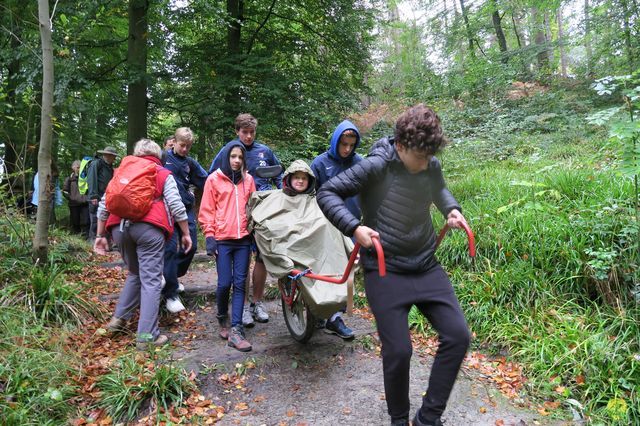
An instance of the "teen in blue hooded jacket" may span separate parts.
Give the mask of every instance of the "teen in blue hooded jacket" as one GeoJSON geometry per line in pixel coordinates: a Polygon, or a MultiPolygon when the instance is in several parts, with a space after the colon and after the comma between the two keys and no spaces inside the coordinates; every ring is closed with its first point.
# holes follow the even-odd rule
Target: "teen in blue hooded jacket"
{"type": "MultiPolygon", "coordinates": [[[[361,161],[363,158],[355,152],[360,143],[360,135],[356,126],[348,120],[345,120],[337,126],[332,135],[329,148],[326,152],[316,157],[311,164],[312,171],[316,177],[316,189],[319,189],[327,181],[361,161]]],[[[329,333],[334,334],[346,340],[354,338],[354,332],[348,327],[345,324],[341,317],[342,312],[336,312],[327,322],[324,329],[329,333]]],[[[360,218],[361,214],[359,202],[357,196],[346,198],[345,203],[347,208],[355,217],[360,218]]]]}
{"type": "MultiPolygon", "coordinates": [[[[332,135],[328,150],[314,159],[311,165],[312,170],[316,178],[316,189],[318,189],[327,181],[338,174],[348,169],[359,162],[364,158],[355,152],[360,143],[360,135],[356,126],[348,120],[345,120],[337,126],[332,135]]],[[[346,199],[346,205],[350,212],[356,217],[361,217],[361,213],[358,198],[355,196],[346,199]]]]}

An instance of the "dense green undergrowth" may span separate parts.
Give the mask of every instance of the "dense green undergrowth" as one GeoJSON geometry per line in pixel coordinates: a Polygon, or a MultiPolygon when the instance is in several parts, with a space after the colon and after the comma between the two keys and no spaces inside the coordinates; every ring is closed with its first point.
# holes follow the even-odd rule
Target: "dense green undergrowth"
{"type": "MultiPolygon", "coordinates": [[[[461,302],[477,342],[497,351],[507,349],[511,357],[526,369],[532,395],[563,402],[574,418],[587,418],[596,424],[640,424],[640,278],[638,274],[638,225],[635,221],[633,181],[617,172],[620,147],[609,141],[606,132],[585,122],[590,101],[556,93],[542,95],[514,104],[468,106],[465,111],[445,110],[440,113],[454,141],[442,156],[443,167],[451,190],[461,203],[465,214],[477,237],[478,256],[473,263],[468,259],[463,233],[453,233],[438,251],[438,257],[451,273],[461,302]],[[477,118],[477,125],[469,125],[469,115],[477,118]]],[[[421,327],[423,319],[412,317],[421,327]]]]}
{"type": "Polygon", "coordinates": [[[104,307],[83,296],[83,283],[77,283],[68,279],[69,274],[81,272],[86,265],[89,251],[86,242],[55,227],[50,229],[49,264],[34,266],[31,260],[31,240],[33,236],[33,223],[8,211],[0,220],[0,422],[4,425],[53,425],[66,424],[74,418],[90,421],[93,408],[104,408],[113,420],[130,420],[137,416],[143,407],[156,406],[164,408],[181,403],[193,389],[193,384],[185,371],[174,363],[166,352],[150,354],[150,360],[132,351],[115,354],[108,374],[103,376],[97,385],[99,396],[95,402],[81,400],[78,386],[88,380],[81,369],[88,361],[78,350],[67,345],[70,335],[86,333],[84,326],[90,320],[105,320],[104,307]]]}

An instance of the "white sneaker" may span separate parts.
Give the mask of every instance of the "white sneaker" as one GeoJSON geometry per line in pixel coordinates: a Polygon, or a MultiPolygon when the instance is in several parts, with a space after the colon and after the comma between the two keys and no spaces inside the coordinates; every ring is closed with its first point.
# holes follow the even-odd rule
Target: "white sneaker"
{"type": "Polygon", "coordinates": [[[161,289],[165,289],[164,288],[166,285],[166,281],[163,275],[161,278],[161,289]]]}
{"type": "Polygon", "coordinates": [[[254,306],[250,308],[252,311],[253,317],[257,322],[264,323],[268,322],[269,318],[269,316],[262,301],[257,301],[254,306]]]}
{"type": "Polygon", "coordinates": [[[168,298],[166,301],[166,307],[169,312],[173,313],[177,313],[182,311],[186,309],[182,303],[179,297],[175,297],[177,298],[168,298]]]}
{"type": "Polygon", "coordinates": [[[180,283],[179,282],[177,291],[180,293],[184,292],[185,290],[184,284],[180,283]]]}
{"type": "Polygon", "coordinates": [[[243,326],[246,327],[250,328],[254,326],[255,324],[250,309],[248,302],[244,307],[243,312],[242,318],[243,326]]]}

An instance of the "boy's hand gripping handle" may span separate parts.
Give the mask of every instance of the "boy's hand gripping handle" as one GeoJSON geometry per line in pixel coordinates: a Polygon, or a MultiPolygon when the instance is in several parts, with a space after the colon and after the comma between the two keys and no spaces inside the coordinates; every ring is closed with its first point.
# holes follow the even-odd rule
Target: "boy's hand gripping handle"
{"type": "MultiPolygon", "coordinates": [[[[308,278],[338,284],[345,283],[350,274],[358,254],[360,248],[360,244],[356,242],[355,246],[351,253],[347,267],[342,277],[340,278],[317,274],[311,272],[303,273],[300,271],[295,269],[291,271],[292,275],[302,274],[308,278]]],[[[381,244],[378,237],[372,237],[373,244],[377,253],[378,265],[379,273],[381,277],[386,276],[386,268],[384,254],[381,244]]]]}
{"type": "MultiPolygon", "coordinates": [[[[465,231],[467,235],[468,243],[468,248],[470,257],[475,258],[476,255],[475,238],[473,233],[469,226],[465,223],[463,223],[462,226],[465,231]]],[[[436,251],[438,247],[450,228],[446,222],[439,234],[435,246],[436,251]]]]}

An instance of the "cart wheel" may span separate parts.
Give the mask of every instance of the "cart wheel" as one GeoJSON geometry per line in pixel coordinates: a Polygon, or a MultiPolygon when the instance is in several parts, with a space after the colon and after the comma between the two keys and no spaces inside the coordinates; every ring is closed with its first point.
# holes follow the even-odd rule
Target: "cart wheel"
{"type": "Polygon", "coordinates": [[[297,290],[295,296],[295,298],[291,306],[287,305],[283,297],[280,297],[286,325],[290,333],[295,340],[301,343],[306,343],[311,337],[315,330],[315,319],[308,306],[305,302],[301,291],[297,290]]]}

